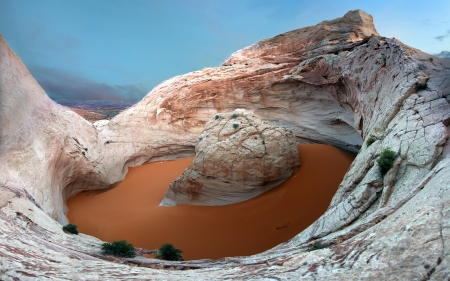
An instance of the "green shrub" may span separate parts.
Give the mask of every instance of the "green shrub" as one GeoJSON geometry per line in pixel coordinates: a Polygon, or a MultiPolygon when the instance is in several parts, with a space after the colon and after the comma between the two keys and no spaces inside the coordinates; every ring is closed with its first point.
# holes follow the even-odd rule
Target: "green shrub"
{"type": "Polygon", "coordinates": [[[136,254],[134,246],[126,241],[127,240],[118,240],[120,241],[115,241],[111,243],[103,243],[101,248],[103,253],[103,254],[107,254],[124,257],[132,258],[136,256],[136,254]]]}
{"type": "Polygon", "coordinates": [[[79,234],[77,226],[74,224],[68,224],[62,227],[63,231],[68,232],[74,234],[76,234],[77,236],[78,232],[79,234]]]}
{"type": "Polygon", "coordinates": [[[160,248],[156,253],[156,258],[172,261],[182,261],[183,259],[181,255],[181,254],[183,251],[174,247],[172,244],[163,244],[160,248]]]}
{"type": "Polygon", "coordinates": [[[233,124],[233,128],[236,129],[239,127],[239,124],[233,124]]]}
{"type": "Polygon", "coordinates": [[[313,244],[309,247],[309,251],[312,251],[322,249],[327,247],[320,242],[317,242],[313,244]]]}
{"type": "Polygon", "coordinates": [[[215,118],[216,120],[219,119],[219,115],[215,115],[215,118]]]}
{"type": "Polygon", "coordinates": [[[418,64],[418,70],[424,70],[428,67],[426,67],[425,64],[421,63],[422,64],[418,64]]]}
{"type": "Polygon", "coordinates": [[[367,147],[368,147],[376,141],[377,140],[373,137],[371,137],[366,141],[367,147]]]}
{"type": "Polygon", "coordinates": [[[378,159],[377,162],[379,164],[381,171],[382,175],[385,175],[389,169],[391,169],[393,165],[395,158],[395,154],[397,154],[393,151],[388,149],[384,149],[386,150],[383,150],[378,159]]]}
{"type": "Polygon", "coordinates": [[[235,119],[239,116],[237,114],[233,114],[232,117],[234,119],[235,119]]]}
{"type": "Polygon", "coordinates": [[[423,90],[427,88],[427,82],[423,83],[416,82],[415,85],[416,89],[419,90],[423,90]]]}

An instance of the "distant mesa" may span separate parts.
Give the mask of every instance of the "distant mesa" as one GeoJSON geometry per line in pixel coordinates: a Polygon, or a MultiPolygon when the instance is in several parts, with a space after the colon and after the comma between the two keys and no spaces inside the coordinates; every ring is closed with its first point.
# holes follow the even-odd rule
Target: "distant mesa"
{"type": "Polygon", "coordinates": [[[450,60],[450,51],[442,51],[438,54],[436,54],[436,56],[441,58],[444,59],[450,60]]]}
{"type": "Polygon", "coordinates": [[[132,103],[122,101],[106,100],[88,100],[84,101],[78,100],[56,100],[56,102],[69,108],[81,116],[85,119],[93,123],[100,120],[108,120],[114,117],[124,110],[128,108],[134,104],[132,103]]]}

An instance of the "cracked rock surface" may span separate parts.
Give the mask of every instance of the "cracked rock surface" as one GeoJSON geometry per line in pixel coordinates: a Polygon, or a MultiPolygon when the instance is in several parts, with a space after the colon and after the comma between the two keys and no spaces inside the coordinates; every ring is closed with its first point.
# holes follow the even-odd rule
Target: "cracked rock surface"
{"type": "Polygon", "coordinates": [[[237,109],[232,112],[215,115],[206,125],[199,137],[199,141],[196,147],[196,155],[193,161],[178,179],[172,182],[161,203],[161,206],[183,204],[216,206],[240,202],[254,197],[278,185],[295,173],[300,166],[300,162],[295,137],[291,131],[271,125],[263,121],[251,112],[243,109],[237,109]]]}
{"type": "Polygon", "coordinates": [[[93,125],[50,100],[4,40],[0,37],[0,279],[9,280],[307,280],[450,280],[450,61],[426,54],[395,39],[379,37],[370,15],[358,10],[349,12],[341,18],[285,33],[235,52],[221,67],[205,69],[172,78],[158,85],[140,102],[109,121],[98,121],[93,125]],[[191,157],[205,124],[217,114],[229,112],[237,108],[244,108],[263,120],[292,131],[298,143],[327,143],[357,154],[325,213],[314,223],[289,241],[257,255],[210,260],[168,262],[145,258],[141,254],[131,260],[101,256],[99,240],[89,236],[64,234],[60,223],[65,224],[65,200],[79,192],[111,188],[125,176],[128,167],[159,160],[191,157]],[[376,161],[385,148],[397,153],[393,166],[383,177],[376,161]],[[370,145],[365,141],[375,139],[370,145]]]}

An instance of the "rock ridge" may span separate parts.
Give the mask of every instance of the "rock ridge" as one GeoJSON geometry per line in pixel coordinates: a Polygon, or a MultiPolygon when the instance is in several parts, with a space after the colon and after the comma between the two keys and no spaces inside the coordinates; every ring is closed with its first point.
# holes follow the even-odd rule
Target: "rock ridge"
{"type": "Polygon", "coordinates": [[[91,124],[74,113],[56,104],[49,99],[4,40],[0,36],[0,273],[3,280],[28,279],[132,280],[137,279],[188,280],[253,280],[257,279],[304,280],[446,280],[450,278],[450,186],[450,141],[450,61],[426,54],[397,40],[378,36],[369,14],[359,11],[351,11],[341,18],[287,33],[277,38],[265,40],[235,53],[219,67],[205,69],[172,78],[155,87],[142,101],[110,120],[91,124]],[[298,143],[327,143],[357,154],[328,209],[321,218],[291,240],[265,252],[247,257],[232,257],[214,261],[166,262],[139,258],[108,261],[99,253],[100,240],[86,235],[70,236],[63,234],[60,223],[66,223],[64,204],[66,199],[82,191],[97,191],[112,187],[125,176],[128,167],[163,159],[174,159],[193,156],[197,140],[207,121],[217,114],[231,111],[243,107],[263,120],[292,131],[298,143]],[[383,149],[392,149],[396,154],[394,168],[382,177],[377,162],[383,149]],[[173,271],[144,268],[152,264],[160,268],[197,269],[173,271]],[[376,140],[368,145],[369,137],[376,140]]]}

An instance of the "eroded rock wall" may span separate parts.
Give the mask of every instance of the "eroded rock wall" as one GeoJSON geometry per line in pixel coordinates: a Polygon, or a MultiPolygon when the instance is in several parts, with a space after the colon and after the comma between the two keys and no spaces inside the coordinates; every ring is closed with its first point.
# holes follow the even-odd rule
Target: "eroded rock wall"
{"type": "Polygon", "coordinates": [[[396,40],[378,37],[370,16],[361,11],[351,11],[342,18],[284,34],[261,42],[237,52],[219,68],[206,69],[169,79],[158,86],[139,103],[110,121],[100,121],[92,126],[86,121],[52,103],[2,39],[0,46],[0,273],[3,280],[59,278],[87,280],[121,279],[214,280],[288,279],[319,280],[446,280],[450,278],[450,190],[449,140],[450,62],[423,53],[396,40]],[[194,146],[205,122],[218,112],[226,112],[238,107],[246,108],[260,117],[292,130],[300,142],[319,142],[332,144],[355,153],[362,147],[342,182],[326,213],[307,229],[289,241],[258,255],[223,259],[218,261],[162,262],[143,258],[108,260],[99,254],[100,241],[91,237],[65,235],[53,218],[63,222],[63,199],[83,189],[108,187],[123,178],[128,167],[157,159],[170,159],[193,155],[194,146]],[[375,161],[385,147],[397,152],[395,165],[383,178],[375,161]],[[146,268],[148,266],[191,270],[170,271],[146,268]],[[372,136],[378,140],[369,146],[361,142],[372,136]]]}

